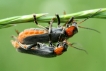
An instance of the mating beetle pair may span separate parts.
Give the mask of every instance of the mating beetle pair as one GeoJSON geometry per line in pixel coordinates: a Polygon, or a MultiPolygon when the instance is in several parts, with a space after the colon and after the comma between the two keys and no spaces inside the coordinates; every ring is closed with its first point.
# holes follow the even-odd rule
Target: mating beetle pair
{"type": "MultiPolygon", "coordinates": [[[[32,54],[44,57],[54,57],[61,54],[67,50],[68,46],[69,45],[77,49],[82,50],[86,52],[85,50],[77,48],[73,46],[68,41],[67,43],[67,39],[68,39],[74,35],[78,32],[78,28],[77,27],[88,29],[93,30],[98,32],[97,30],[89,28],[81,27],[82,26],[77,26],[77,23],[75,22],[73,17],[68,20],[70,21],[68,21],[62,26],[60,26],[60,19],[58,14],[56,14],[57,19],[58,23],[58,27],[57,28],[53,27],[52,28],[52,24],[55,18],[52,19],[49,23],[49,27],[44,27],[38,24],[38,23],[36,19],[36,15],[32,16],[34,17],[34,21],[39,27],[43,27],[44,29],[39,28],[35,28],[27,29],[20,33],[17,30],[18,35],[19,33],[18,37],[16,37],[15,41],[12,41],[13,46],[17,48],[18,51],[25,53],[32,54]],[[57,45],[53,46],[55,45],[51,44],[55,42],[57,42],[57,45]],[[49,45],[43,43],[48,43],[49,41],[49,45]]],[[[86,19],[82,21],[82,22],[86,20],[86,19]]]]}
{"type": "MultiPolygon", "coordinates": [[[[89,28],[81,27],[82,26],[77,26],[77,22],[75,22],[73,17],[68,20],[70,21],[68,21],[62,26],[60,26],[60,19],[58,14],[56,14],[57,19],[58,23],[58,27],[57,28],[55,27],[44,27],[38,24],[37,20],[36,19],[36,15],[33,16],[34,18],[35,23],[39,26],[44,28],[35,28],[27,29],[20,33],[18,37],[18,39],[21,43],[26,44],[32,44],[38,42],[44,43],[48,43],[49,39],[48,37],[49,37],[48,33],[49,35],[49,28],[50,28],[52,33],[50,33],[51,35],[51,40],[54,44],[54,42],[63,41],[65,38],[67,40],[68,39],[74,35],[78,32],[78,27],[88,29],[93,30],[97,32],[99,32],[97,30],[89,28]]],[[[51,24],[50,24],[51,22],[52,24],[55,18],[53,18],[49,23],[49,25],[53,25],[51,24]]],[[[84,22],[86,20],[85,18],[84,22]]],[[[81,24],[83,22],[82,20],[81,24]]]]}
{"type": "MultiPolygon", "coordinates": [[[[15,41],[12,40],[12,45],[19,51],[25,53],[37,55],[44,57],[54,57],[58,55],[60,55],[67,50],[68,46],[69,45],[75,48],[77,48],[71,45],[73,44],[69,44],[66,40],[67,38],[71,37],[76,33],[78,32],[77,26],[75,22],[73,22],[70,26],[70,24],[73,20],[73,18],[72,18],[67,22],[65,27],[60,27],[60,19],[58,15],[56,15],[56,16],[58,20],[58,28],[53,28],[52,25],[54,19],[52,19],[49,23],[49,27],[45,29],[35,28],[28,29],[20,33],[17,30],[17,33],[19,33],[18,37],[15,37],[14,35],[15,41]],[[55,45],[51,44],[55,42],[57,42],[57,45],[53,46],[55,45]],[[49,42],[49,45],[45,44],[42,43],[46,43],[49,42]]],[[[37,25],[38,25],[37,20],[36,22],[36,17],[34,14],[34,19],[37,25]]]]}

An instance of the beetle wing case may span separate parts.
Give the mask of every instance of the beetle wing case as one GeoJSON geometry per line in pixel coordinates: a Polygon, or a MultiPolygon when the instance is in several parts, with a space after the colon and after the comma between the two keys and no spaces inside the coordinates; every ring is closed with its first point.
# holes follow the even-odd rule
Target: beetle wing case
{"type": "MultiPolygon", "coordinates": [[[[29,36],[23,39],[23,43],[28,44],[32,44],[37,42],[46,43],[49,41],[49,37],[48,39],[49,35],[47,32],[47,34],[37,35],[29,36]]],[[[51,40],[52,42],[56,42],[60,39],[58,38],[60,34],[58,34],[52,33],[51,36],[52,37],[51,40]]]]}
{"type": "MultiPolygon", "coordinates": [[[[46,43],[48,43],[49,39],[48,36],[49,38],[49,33],[46,32],[41,34],[38,33],[38,34],[33,33],[33,36],[32,34],[25,37],[26,38],[21,38],[22,35],[23,36],[27,35],[25,33],[27,33],[27,34],[30,33],[31,33],[31,32],[30,28],[29,30],[25,30],[27,31],[26,32],[25,32],[25,31],[21,33],[22,34],[18,34],[20,35],[17,37],[21,39],[18,39],[21,43],[26,44],[33,44],[37,42],[46,43]],[[28,32],[27,32],[28,31],[30,31],[28,32]]],[[[58,42],[60,34],[62,33],[62,27],[58,28],[56,28],[52,27],[51,40],[53,42],[58,42]]],[[[33,32],[38,31],[40,32],[41,29],[36,29],[38,30],[33,30],[33,32]]],[[[63,38],[65,38],[64,36],[63,38]]],[[[44,29],[43,28],[43,30],[44,30],[44,29]]],[[[46,30],[45,29],[45,31],[46,31],[46,30]]]]}
{"type": "Polygon", "coordinates": [[[49,52],[38,50],[24,50],[23,48],[19,48],[16,50],[22,53],[25,53],[35,55],[48,58],[55,57],[56,57],[55,53],[54,55],[53,52],[49,52]]]}
{"type": "MultiPolygon", "coordinates": [[[[56,57],[56,54],[54,54],[54,47],[48,47],[47,45],[40,43],[39,42],[40,47],[36,46],[31,49],[27,49],[29,50],[23,48],[19,45],[17,41],[12,40],[11,42],[14,47],[15,47],[18,52],[29,54],[35,55],[48,58],[55,57],[56,57]]],[[[27,48],[27,46],[28,46],[30,45],[21,44],[27,48]]]]}
{"type": "Polygon", "coordinates": [[[24,43],[24,41],[23,40],[28,37],[36,36],[37,35],[41,35],[47,33],[47,30],[42,29],[38,28],[29,28],[31,29],[26,29],[20,33],[19,33],[18,37],[17,37],[19,42],[24,43]]]}

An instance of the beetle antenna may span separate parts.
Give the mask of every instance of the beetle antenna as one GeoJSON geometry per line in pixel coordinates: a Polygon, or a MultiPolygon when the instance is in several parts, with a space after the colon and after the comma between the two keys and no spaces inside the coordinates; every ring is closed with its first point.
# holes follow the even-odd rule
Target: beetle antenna
{"type": "Polygon", "coordinates": [[[100,31],[98,31],[98,30],[86,27],[78,26],[79,28],[88,29],[94,31],[98,33],[100,33],[100,31]]]}
{"type": "Polygon", "coordinates": [[[68,45],[76,49],[84,51],[87,55],[89,53],[84,49],[78,48],[76,47],[72,45],[76,43],[72,43],[72,44],[68,42],[67,43],[68,45]]]}
{"type": "MultiPolygon", "coordinates": [[[[100,11],[102,9],[99,9],[99,10],[90,16],[78,23],[79,24],[83,23],[83,22],[92,17],[100,11]]],[[[99,31],[94,29],[85,27],[79,26],[78,27],[80,28],[92,30],[96,32],[101,33],[99,31]]]]}
{"type": "Polygon", "coordinates": [[[77,24],[80,24],[90,18],[97,14],[101,9],[100,9],[93,14],[80,22],[77,24]]]}

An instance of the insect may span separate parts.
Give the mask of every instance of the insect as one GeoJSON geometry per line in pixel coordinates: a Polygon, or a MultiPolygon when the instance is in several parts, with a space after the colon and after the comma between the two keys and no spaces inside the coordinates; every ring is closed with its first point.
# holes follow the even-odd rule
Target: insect
{"type": "MultiPolygon", "coordinates": [[[[27,29],[20,33],[19,34],[18,39],[21,43],[26,44],[32,44],[36,42],[47,43],[49,40],[48,36],[49,37],[48,31],[50,30],[47,28],[44,29],[43,27],[43,29],[39,28],[29,28],[31,29],[27,29]]],[[[69,21],[67,22],[65,27],[61,27],[60,24],[60,20],[59,15],[56,15],[56,16],[58,20],[58,27],[57,28],[53,27],[51,27],[52,31],[51,36],[52,37],[51,40],[53,43],[59,41],[64,41],[62,40],[67,39],[71,37],[77,33],[78,31],[77,27],[77,23],[75,22],[74,21],[71,26],[70,24],[73,20],[73,18],[69,19],[69,21]]],[[[36,16],[34,14],[34,19],[36,24],[39,25],[36,20],[36,16]]],[[[49,23],[49,24],[52,23],[53,23],[54,17],[49,23]]]]}
{"type": "Polygon", "coordinates": [[[53,44],[51,40],[52,36],[51,37],[52,30],[51,26],[52,28],[52,23],[50,23],[49,28],[49,32],[48,30],[49,34],[48,32],[49,38],[49,45],[39,42],[31,44],[23,44],[18,41],[17,37],[13,36],[12,37],[12,38],[16,39],[11,41],[11,42],[14,47],[20,52],[30,54],[39,56],[44,57],[50,58],[51,57],[55,57],[62,54],[67,51],[68,45],[74,48],[85,51],[86,52],[84,49],[81,49],[73,46],[74,42],[73,44],[71,44],[68,42],[67,42],[66,38],[65,40],[60,42],[59,40],[56,45],[53,44]]]}
{"type": "Polygon", "coordinates": [[[11,41],[13,46],[20,52],[30,54],[39,56],[44,57],[55,57],[62,54],[67,51],[68,46],[66,42],[63,42],[59,43],[55,46],[52,44],[49,45],[37,42],[38,43],[26,45],[27,44],[21,44],[20,42],[14,41],[13,40],[11,41]]]}
{"type": "MultiPolygon", "coordinates": [[[[30,44],[22,43],[19,41],[17,37],[13,37],[17,40],[13,41],[14,40],[11,41],[13,46],[17,48],[18,51],[25,53],[33,54],[33,52],[36,56],[36,54],[40,56],[43,56],[41,55],[46,56],[44,55],[48,49],[48,52],[50,52],[50,53],[53,52],[51,55],[52,56],[53,55],[57,56],[55,55],[59,55],[66,51],[68,47],[68,45],[79,50],[85,51],[87,54],[86,50],[72,46],[74,44],[72,44],[66,41],[68,40],[64,39],[64,41],[59,41],[61,38],[58,38],[60,39],[56,41],[58,41],[57,44],[55,47],[52,43],[54,42],[51,41],[53,36],[52,35],[52,23],[51,21],[48,29],[48,32],[49,46],[45,44],[40,42],[35,42],[34,44],[34,42],[30,44]],[[38,48],[36,50],[32,50],[35,48],[38,48]],[[30,47],[31,50],[29,50],[30,47]],[[39,53],[35,53],[38,52],[39,51],[39,53]],[[51,52],[50,51],[51,49],[51,52]]],[[[49,54],[49,53],[46,55],[48,56],[49,54]]],[[[61,35],[62,34],[58,35],[61,36],[61,35]]]]}
{"type": "MultiPolygon", "coordinates": [[[[53,43],[59,41],[63,41],[65,39],[69,39],[70,38],[77,33],[78,33],[78,27],[86,29],[95,30],[93,31],[100,32],[96,30],[91,28],[83,27],[77,25],[77,22],[74,21],[74,17],[70,18],[63,26],[60,26],[60,18],[58,14],[56,14],[57,19],[58,23],[58,27],[57,28],[55,27],[51,27],[52,31],[51,36],[52,36],[51,40],[53,43]]],[[[38,24],[37,20],[36,19],[36,15],[33,15],[34,19],[34,21],[36,24],[37,25],[42,28],[33,28],[27,29],[23,31],[20,33],[19,34],[18,39],[21,43],[26,44],[32,44],[36,42],[47,43],[49,40],[48,36],[49,38],[48,31],[48,27],[44,27],[38,24]]],[[[87,20],[89,17],[87,18],[79,23],[79,24],[87,20]]],[[[53,23],[54,18],[49,22],[52,23],[53,23]]],[[[94,14],[90,16],[91,18],[94,14]]],[[[98,11],[95,13],[96,14],[98,11]]]]}
{"type": "Polygon", "coordinates": [[[62,54],[67,51],[68,45],[66,41],[60,42],[58,42],[56,46],[53,45],[51,41],[51,33],[50,35],[51,31],[50,29],[49,33],[50,31],[49,36],[49,45],[38,42],[34,44],[24,44],[20,43],[17,39],[17,37],[13,36],[12,37],[16,40],[12,40],[11,42],[14,47],[20,52],[30,54],[39,56],[48,58],[53,57],[55,57],[62,54]]]}

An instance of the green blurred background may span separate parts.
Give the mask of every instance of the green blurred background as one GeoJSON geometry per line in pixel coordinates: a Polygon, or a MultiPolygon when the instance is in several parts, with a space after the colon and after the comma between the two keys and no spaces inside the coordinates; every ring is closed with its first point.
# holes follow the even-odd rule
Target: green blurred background
{"type": "MultiPolygon", "coordinates": [[[[106,31],[106,20],[104,19],[90,19],[88,20],[82,24],[80,25],[83,26],[84,26],[96,29],[100,31],[101,33],[99,34],[93,31],[79,28],[79,33],[77,34],[68,41],[73,42],[75,42],[81,44],[85,50],[86,49],[88,52],[88,54],[87,54],[82,51],[77,50],[69,47],[67,52],[62,55],[55,58],[44,58],[32,55],[23,54],[16,51],[14,47],[12,46],[10,42],[11,38],[11,35],[16,35],[15,31],[14,30],[16,29],[20,31],[21,31],[27,28],[36,27],[36,26],[33,22],[31,23],[22,23],[16,26],[8,28],[2,29],[0,29],[0,71],[106,71],[106,31]]],[[[63,14],[63,11],[66,11],[67,13],[68,14],[77,12],[85,10],[100,8],[105,8],[106,6],[106,0],[65,0],[0,0],[0,19],[1,19],[14,16],[31,14],[34,13],[49,13],[49,15],[53,15],[56,13],[61,14],[59,15],[63,14]]],[[[47,26],[49,24],[45,23],[41,23],[41,25],[43,25],[47,26]]]]}

